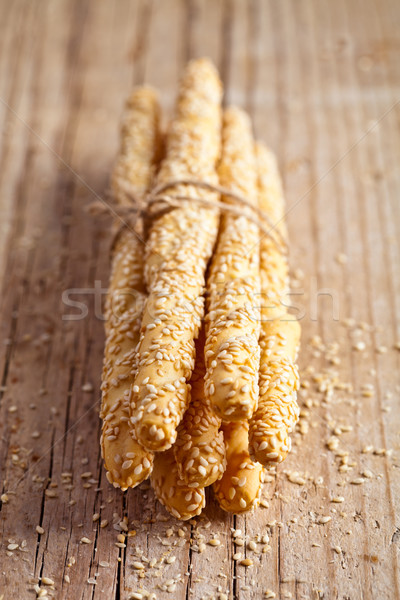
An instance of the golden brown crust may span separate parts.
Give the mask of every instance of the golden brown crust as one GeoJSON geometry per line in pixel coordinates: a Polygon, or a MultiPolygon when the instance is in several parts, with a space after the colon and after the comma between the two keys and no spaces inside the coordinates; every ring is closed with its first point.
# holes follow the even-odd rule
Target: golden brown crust
{"type": "MultiPolygon", "coordinates": [[[[211,264],[207,283],[208,297],[208,313],[206,319],[206,338],[205,355],[207,368],[205,386],[206,395],[217,415],[228,421],[239,421],[250,417],[256,406],[258,395],[259,346],[258,341],[260,329],[259,295],[260,291],[258,227],[243,216],[238,217],[227,212],[222,218],[218,242],[211,264]]],[[[250,120],[244,111],[231,107],[224,113],[223,141],[221,163],[219,169],[221,185],[243,196],[250,202],[257,206],[256,167],[250,120]]],[[[225,197],[224,202],[230,203],[229,197],[225,197]]]]}
{"type": "MultiPolygon", "coordinates": [[[[260,340],[261,353],[259,382],[260,395],[257,409],[250,421],[249,439],[251,455],[265,466],[281,462],[285,459],[291,447],[290,434],[298,420],[299,410],[297,402],[297,391],[299,383],[297,367],[295,363],[300,341],[300,326],[293,316],[287,313],[285,298],[288,288],[288,272],[287,259],[268,236],[263,236],[260,242],[260,260],[262,303],[261,313],[262,321],[260,340]]],[[[281,235],[286,236],[284,217],[284,198],[276,160],[272,152],[260,144],[256,144],[256,151],[258,166],[259,206],[276,226],[281,235]]]]}
{"type": "MultiPolygon", "coordinates": [[[[216,238],[219,218],[217,210],[202,207],[197,203],[186,202],[182,207],[158,218],[151,228],[147,248],[145,273],[150,295],[144,311],[139,349],[139,368],[134,387],[137,409],[134,416],[137,436],[141,443],[151,451],[161,451],[170,447],[176,440],[176,429],[188,405],[189,382],[194,366],[194,345],[204,313],[204,275],[216,238]]],[[[221,120],[221,85],[214,67],[205,59],[190,62],[184,74],[176,111],[167,139],[166,156],[161,166],[156,183],[161,184],[181,178],[194,178],[213,183],[217,183],[216,164],[219,157],[221,120]]],[[[179,185],[172,188],[168,193],[196,197],[217,198],[216,194],[192,185],[179,185]]]]}
{"type": "Polygon", "coordinates": [[[154,461],[154,467],[151,476],[151,483],[156,495],[158,499],[172,515],[181,520],[187,520],[200,514],[205,505],[205,495],[204,488],[189,486],[180,478],[173,447],[164,452],[156,453],[154,461]]]}
{"type": "Polygon", "coordinates": [[[298,419],[299,411],[296,396],[299,383],[298,370],[295,363],[300,339],[300,325],[292,315],[287,314],[269,323],[268,330],[262,337],[261,343],[260,392],[258,407],[251,420],[249,434],[250,450],[253,458],[266,466],[275,463],[280,463],[285,459],[291,447],[290,435],[298,419]]]}
{"type": "Polygon", "coordinates": [[[196,362],[190,383],[191,388],[189,405],[179,426],[177,439],[173,447],[181,478],[188,484],[197,483],[199,487],[207,487],[213,483],[222,476],[226,466],[225,447],[222,431],[218,431],[222,422],[214,412],[204,394],[204,377],[205,373],[204,356],[204,331],[196,342],[196,362]]]}
{"type": "MultiPolygon", "coordinates": [[[[138,444],[130,419],[132,396],[132,384],[137,365],[136,347],[139,340],[141,318],[146,297],[143,273],[144,255],[143,245],[132,231],[127,228],[122,230],[118,236],[113,249],[111,275],[106,304],[106,336],[102,383],[102,403],[100,416],[103,420],[101,440],[101,448],[108,479],[114,486],[125,490],[138,484],[150,475],[154,456],[138,444]]],[[[121,148],[113,175],[113,187],[116,203],[123,205],[132,201],[125,195],[126,183],[139,194],[145,193],[150,186],[154,173],[160,136],[159,127],[159,107],[155,93],[147,88],[139,88],[128,99],[122,131],[121,148]]]]}
{"type": "Polygon", "coordinates": [[[248,421],[224,423],[222,426],[226,448],[227,466],[222,478],[214,484],[213,488],[217,499],[223,510],[237,514],[253,510],[259,503],[263,479],[263,467],[258,463],[254,463],[250,457],[248,447],[248,421]]]}

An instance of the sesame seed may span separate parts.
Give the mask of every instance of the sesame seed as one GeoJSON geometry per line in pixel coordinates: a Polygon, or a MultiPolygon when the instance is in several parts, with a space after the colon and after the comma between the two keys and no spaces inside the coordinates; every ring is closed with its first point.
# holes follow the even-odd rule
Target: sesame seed
{"type": "Polygon", "coordinates": [[[130,459],[125,461],[122,464],[122,469],[124,470],[128,469],[132,466],[133,462],[134,461],[130,459]]]}
{"type": "Polygon", "coordinates": [[[94,388],[92,384],[88,382],[89,383],[85,383],[82,387],[82,391],[85,392],[91,392],[95,389],[94,388]]]}
{"type": "Polygon", "coordinates": [[[345,500],[346,499],[342,496],[336,496],[338,497],[333,497],[331,500],[331,502],[336,503],[343,503],[345,500]]]}
{"type": "Polygon", "coordinates": [[[253,551],[256,550],[257,546],[255,542],[253,541],[249,541],[248,546],[249,549],[253,551]]]}
{"type": "Polygon", "coordinates": [[[10,543],[7,547],[7,549],[11,551],[15,550],[20,546],[16,543],[10,543]]]}
{"type": "Polygon", "coordinates": [[[374,476],[372,472],[369,470],[367,469],[362,472],[362,476],[368,479],[371,478],[375,477],[374,476]]]}
{"type": "Polygon", "coordinates": [[[331,521],[331,516],[323,516],[319,518],[317,522],[319,524],[325,524],[331,521]]]}
{"type": "Polygon", "coordinates": [[[240,561],[240,565],[247,567],[252,566],[254,564],[251,558],[246,558],[240,561]]]}
{"type": "Polygon", "coordinates": [[[234,544],[238,546],[244,546],[244,540],[241,538],[235,538],[234,540],[234,544]]]}
{"type": "Polygon", "coordinates": [[[208,543],[210,544],[208,545],[214,546],[218,546],[222,543],[221,542],[219,539],[213,538],[211,539],[210,539],[208,543]]]}

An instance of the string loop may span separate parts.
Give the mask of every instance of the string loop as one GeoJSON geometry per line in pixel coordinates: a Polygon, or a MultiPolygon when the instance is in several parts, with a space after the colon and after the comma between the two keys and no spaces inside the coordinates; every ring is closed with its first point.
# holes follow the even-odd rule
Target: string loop
{"type": "MultiPolygon", "coordinates": [[[[288,251],[286,241],[267,214],[258,207],[250,203],[245,197],[224,187],[211,183],[189,179],[177,179],[154,187],[151,191],[143,196],[139,196],[132,187],[123,180],[117,180],[117,187],[129,197],[130,204],[118,204],[113,206],[114,210],[121,219],[127,220],[129,225],[135,228],[140,224],[146,237],[152,222],[161,216],[183,206],[187,202],[197,203],[207,207],[218,209],[222,212],[229,213],[239,217],[244,217],[255,224],[259,229],[273,241],[279,251],[286,255],[288,251]],[[209,190],[231,199],[242,208],[225,202],[198,197],[193,197],[181,195],[167,195],[166,190],[179,185],[188,185],[209,190]]],[[[117,236],[124,226],[117,232],[117,236]]]]}

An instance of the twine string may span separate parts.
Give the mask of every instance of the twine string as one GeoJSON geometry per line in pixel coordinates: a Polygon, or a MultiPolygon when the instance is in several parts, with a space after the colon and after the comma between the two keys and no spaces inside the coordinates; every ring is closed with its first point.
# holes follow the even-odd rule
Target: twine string
{"type": "MultiPolygon", "coordinates": [[[[146,236],[153,221],[177,208],[181,208],[187,202],[192,202],[240,217],[244,217],[255,224],[263,233],[271,239],[281,253],[287,254],[288,250],[286,241],[265,212],[241,195],[227,188],[211,183],[189,179],[178,179],[156,186],[148,193],[142,196],[138,195],[132,186],[124,180],[118,179],[116,183],[120,190],[126,194],[130,201],[129,205],[119,204],[113,207],[120,217],[127,219],[135,227],[140,223],[143,227],[146,236]],[[165,193],[168,189],[179,185],[189,185],[211,191],[232,199],[238,206],[221,201],[182,195],[169,195],[165,193]]],[[[117,237],[124,226],[117,231],[117,237]]]]}

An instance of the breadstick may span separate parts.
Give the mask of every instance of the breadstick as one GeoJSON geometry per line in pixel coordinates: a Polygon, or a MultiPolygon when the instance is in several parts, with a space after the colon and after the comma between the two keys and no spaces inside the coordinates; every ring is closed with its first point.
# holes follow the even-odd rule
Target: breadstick
{"type": "MultiPolygon", "coordinates": [[[[228,213],[223,216],[216,250],[212,259],[208,281],[208,313],[206,319],[206,344],[205,348],[206,368],[205,388],[206,396],[218,416],[228,421],[237,421],[252,417],[258,398],[259,340],[260,326],[259,295],[260,291],[258,227],[243,216],[238,217],[228,213]]],[[[244,112],[234,107],[225,112],[224,119],[222,157],[219,170],[221,185],[243,196],[256,206],[257,199],[256,165],[250,120],[244,112]]],[[[230,203],[228,196],[223,202],[230,203]]]]}
{"type": "MultiPolygon", "coordinates": [[[[101,449],[109,482],[123,490],[137,485],[151,473],[153,455],[142,448],[136,440],[132,426],[129,421],[132,383],[136,368],[136,347],[139,340],[140,322],[146,296],[143,273],[144,252],[143,245],[130,229],[124,228],[119,234],[114,245],[110,281],[106,304],[106,337],[102,384],[102,404],[100,416],[103,420],[101,440],[101,449]]],[[[125,194],[123,184],[129,183],[138,194],[146,192],[152,180],[159,146],[159,107],[155,93],[146,87],[134,92],[128,99],[122,132],[121,149],[116,164],[112,181],[116,203],[125,204],[129,201],[125,194]]]]}
{"type": "Polygon", "coordinates": [[[265,466],[275,463],[280,463],[285,459],[291,447],[290,434],[298,420],[299,410],[296,398],[296,393],[299,384],[298,371],[295,363],[300,339],[300,325],[292,316],[288,314],[268,323],[268,328],[263,325],[264,333],[261,340],[260,395],[258,407],[250,421],[249,440],[251,456],[265,466]]]}
{"type": "Polygon", "coordinates": [[[160,128],[160,109],[157,94],[150,86],[143,86],[133,91],[125,103],[125,111],[122,118],[120,149],[112,174],[111,183],[114,201],[119,205],[129,206],[132,202],[127,191],[130,185],[138,195],[143,194],[150,189],[155,175],[156,167],[161,157],[162,149],[162,136],[160,128]]]}
{"type": "Polygon", "coordinates": [[[207,487],[213,483],[222,476],[226,466],[225,447],[222,431],[219,431],[221,420],[214,412],[204,394],[204,377],[205,373],[204,356],[204,332],[202,331],[196,345],[196,362],[190,383],[191,387],[189,406],[178,428],[177,440],[173,446],[180,476],[188,484],[197,483],[198,487],[207,487]]]}
{"type": "Polygon", "coordinates": [[[222,426],[226,448],[227,462],[226,469],[221,479],[213,484],[214,492],[221,507],[226,511],[234,513],[241,513],[254,509],[259,503],[263,478],[263,467],[258,463],[254,463],[250,457],[248,447],[248,421],[224,423],[222,426]]]}
{"type": "MultiPolygon", "coordinates": [[[[285,297],[289,290],[288,264],[286,256],[269,236],[262,234],[260,240],[260,270],[262,303],[261,301],[262,321],[268,321],[287,312],[285,304],[285,297]]],[[[285,202],[277,162],[274,154],[259,141],[255,146],[258,180],[258,198],[259,208],[266,214],[276,230],[284,240],[287,239],[287,231],[284,217],[285,211],[285,202]]]]}
{"type": "Polygon", "coordinates": [[[205,505],[205,495],[204,488],[200,488],[188,485],[180,478],[173,448],[171,448],[163,452],[157,453],[154,458],[154,467],[151,476],[151,483],[156,495],[158,499],[174,517],[183,520],[187,520],[200,514],[205,505]]]}
{"type": "MultiPolygon", "coordinates": [[[[300,339],[300,325],[288,312],[283,300],[288,289],[288,270],[286,257],[280,252],[269,237],[263,236],[260,243],[260,263],[262,294],[262,328],[260,337],[261,355],[261,363],[259,380],[260,396],[257,410],[250,421],[249,438],[250,451],[253,457],[265,466],[284,461],[291,447],[290,434],[298,420],[299,410],[296,397],[296,393],[299,384],[297,367],[295,363],[300,339]]],[[[284,199],[275,156],[261,144],[256,144],[259,178],[259,206],[270,218],[282,235],[286,236],[284,221],[284,199]]]]}
{"type": "MultiPolygon", "coordinates": [[[[176,440],[176,429],[187,407],[189,391],[189,380],[194,367],[194,344],[204,312],[203,292],[206,266],[211,255],[218,230],[219,215],[216,209],[205,208],[195,202],[185,202],[182,206],[158,218],[151,228],[147,248],[145,273],[149,294],[143,317],[139,352],[139,368],[133,388],[137,408],[134,416],[137,438],[144,447],[151,451],[161,451],[170,447],[176,440]]],[[[217,183],[216,162],[219,157],[221,118],[221,85],[214,67],[205,59],[189,62],[182,81],[176,114],[167,137],[166,156],[161,166],[156,183],[161,184],[187,177],[213,183],[217,183]]],[[[176,185],[167,194],[218,199],[218,195],[192,185],[176,185]]]]}

